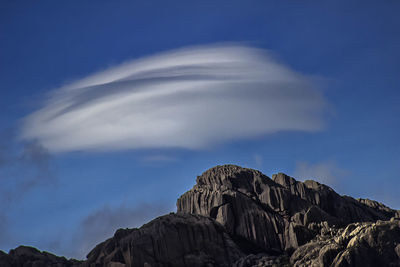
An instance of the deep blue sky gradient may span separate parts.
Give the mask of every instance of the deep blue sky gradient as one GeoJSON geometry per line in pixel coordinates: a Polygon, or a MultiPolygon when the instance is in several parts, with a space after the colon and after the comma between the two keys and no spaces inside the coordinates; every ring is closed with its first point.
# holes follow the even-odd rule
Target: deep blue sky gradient
{"type": "Polygon", "coordinates": [[[143,150],[95,153],[79,152],[50,155],[51,179],[23,191],[18,189],[18,179],[34,175],[29,167],[25,169],[8,163],[0,164],[0,187],[9,188],[10,194],[22,194],[11,201],[2,204],[8,237],[4,234],[0,249],[7,250],[21,244],[32,245],[61,254],[74,255],[63,245],[57,244],[57,239],[64,243],[59,231],[71,236],[84,218],[105,205],[113,206],[126,205],[136,206],[145,203],[165,203],[165,211],[173,210],[176,198],[194,185],[196,175],[217,164],[231,163],[259,169],[268,175],[280,171],[294,176],[298,162],[316,165],[330,161],[340,172],[334,187],[341,193],[359,197],[370,197],[400,210],[400,200],[398,196],[400,165],[400,30],[400,1],[150,1],[4,1],[0,1],[0,129],[3,147],[7,147],[7,153],[18,155],[24,145],[16,139],[22,118],[40,107],[48,92],[66,83],[129,60],[184,46],[225,42],[242,42],[269,50],[283,63],[304,74],[315,76],[330,106],[325,116],[326,126],[323,131],[314,133],[284,132],[248,140],[233,141],[202,151],[176,150],[143,150]],[[145,158],[159,155],[170,160],[150,161],[145,158]],[[262,162],[256,162],[255,157],[262,158],[262,162]]]}

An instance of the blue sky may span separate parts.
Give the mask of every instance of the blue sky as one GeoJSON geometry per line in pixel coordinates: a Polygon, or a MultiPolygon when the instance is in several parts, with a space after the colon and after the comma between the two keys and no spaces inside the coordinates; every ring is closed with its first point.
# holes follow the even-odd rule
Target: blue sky
{"type": "Polygon", "coordinates": [[[174,210],[176,198],[194,185],[196,176],[214,165],[230,163],[258,169],[269,175],[281,171],[300,179],[314,178],[331,186],[341,194],[375,199],[400,210],[400,200],[397,195],[400,169],[400,75],[400,22],[398,1],[260,1],[230,1],[52,1],[0,1],[0,195],[0,249],[7,251],[21,244],[30,245],[65,256],[81,258],[98,242],[113,234],[116,228],[137,226],[154,217],[174,210]],[[183,76],[187,86],[180,92],[172,92],[181,81],[176,74],[183,76]],[[143,103],[136,92],[146,92],[150,97],[143,103]],[[81,106],[95,110],[94,115],[82,120],[88,113],[81,106]],[[198,95],[190,93],[187,88],[198,90],[198,95]],[[113,71],[121,76],[117,79],[111,77],[113,71]],[[86,77],[93,77],[84,87],[86,77]],[[146,79],[146,86],[136,82],[146,79]],[[121,104],[129,97],[134,101],[121,104]],[[65,110],[54,110],[65,105],[65,110]],[[162,70],[157,66],[164,61],[162,70]]]}

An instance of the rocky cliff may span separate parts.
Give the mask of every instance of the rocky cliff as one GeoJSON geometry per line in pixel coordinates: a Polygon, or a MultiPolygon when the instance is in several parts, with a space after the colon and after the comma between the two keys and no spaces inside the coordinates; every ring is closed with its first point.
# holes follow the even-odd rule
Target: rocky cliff
{"type": "Polygon", "coordinates": [[[113,237],[96,246],[88,255],[86,261],[67,260],[45,252],[40,252],[32,248],[20,247],[7,254],[0,251],[0,266],[80,266],[84,267],[111,266],[117,267],[140,266],[222,266],[246,267],[251,266],[400,266],[400,212],[389,208],[375,201],[341,196],[329,187],[314,181],[300,182],[282,173],[274,175],[270,178],[258,171],[231,165],[215,166],[197,178],[195,186],[177,200],[177,212],[157,218],[138,229],[119,229],[113,237]]]}
{"type": "Polygon", "coordinates": [[[224,165],[210,169],[197,178],[197,183],[194,187],[179,198],[177,202],[177,213],[188,213],[199,214],[213,218],[227,229],[229,233],[235,236],[239,236],[265,251],[282,253],[286,251],[290,253],[295,249],[311,240],[323,229],[321,225],[325,223],[332,227],[343,227],[349,223],[382,220],[388,220],[396,215],[396,211],[378,204],[374,205],[372,201],[358,201],[350,197],[341,197],[328,186],[312,181],[299,182],[283,173],[273,175],[271,179],[260,172],[231,165],[224,165]]]}

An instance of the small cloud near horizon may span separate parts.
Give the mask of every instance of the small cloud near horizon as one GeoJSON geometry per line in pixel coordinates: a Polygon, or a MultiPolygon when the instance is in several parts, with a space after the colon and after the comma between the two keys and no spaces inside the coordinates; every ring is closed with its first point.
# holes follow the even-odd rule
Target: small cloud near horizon
{"type": "Polygon", "coordinates": [[[43,102],[43,107],[26,117],[23,122],[20,137],[25,140],[37,140],[51,152],[84,151],[103,151],[148,148],[169,148],[204,149],[231,140],[250,138],[280,131],[317,131],[323,128],[323,115],[326,105],[324,98],[312,79],[275,60],[268,51],[244,45],[227,44],[185,48],[131,61],[87,77],[57,89],[43,102]]]}
{"type": "Polygon", "coordinates": [[[338,167],[333,161],[326,161],[313,164],[303,161],[298,161],[295,168],[294,173],[295,178],[303,181],[306,180],[315,180],[319,182],[327,185],[331,187],[333,186],[337,187],[340,186],[340,182],[343,177],[349,174],[349,172],[343,169],[338,167]]]}
{"type": "Polygon", "coordinates": [[[254,154],[253,157],[255,164],[255,165],[257,168],[261,168],[263,164],[263,159],[262,155],[258,154],[254,154]]]}
{"type": "Polygon", "coordinates": [[[71,240],[71,244],[69,248],[65,248],[65,256],[81,259],[85,259],[87,254],[98,244],[113,236],[116,230],[120,228],[132,228],[139,227],[157,217],[176,210],[163,204],[153,204],[145,203],[134,207],[123,204],[118,206],[112,206],[106,205],[94,211],[82,219],[82,220],[71,240]]]}

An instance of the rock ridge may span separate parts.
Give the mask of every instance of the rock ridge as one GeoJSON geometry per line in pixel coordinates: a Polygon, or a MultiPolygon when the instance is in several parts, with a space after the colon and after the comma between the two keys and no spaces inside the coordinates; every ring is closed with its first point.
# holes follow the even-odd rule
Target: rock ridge
{"type": "Polygon", "coordinates": [[[234,165],[224,165],[211,168],[197,177],[195,185],[177,200],[177,211],[157,218],[139,228],[117,230],[114,236],[96,246],[87,256],[85,261],[70,260],[28,247],[18,247],[7,254],[0,251],[0,266],[33,267],[41,266],[78,267],[134,267],[138,266],[153,267],[207,266],[213,267],[289,266],[400,266],[400,211],[394,210],[376,201],[339,195],[330,187],[312,180],[301,182],[283,173],[274,174],[271,178],[258,171],[234,165]]]}
{"type": "Polygon", "coordinates": [[[282,173],[275,174],[270,178],[258,171],[233,165],[226,165],[213,167],[198,177],[196,185],[177,200],[177,213],[199,214],[213,218],[220,223],[233,235],[237,235],[261,247],[266,251],[285,252],[291,253],[295,249],[315,237],[319,231],[317,224],[325,221],[332,226],[342,227],[350,223],[383,220],[388,220],[396,215],[396,211],[371,201],[358,201],[350,197],[342,197],[329,187],[311,180],[300,182],[282,173]]]}

